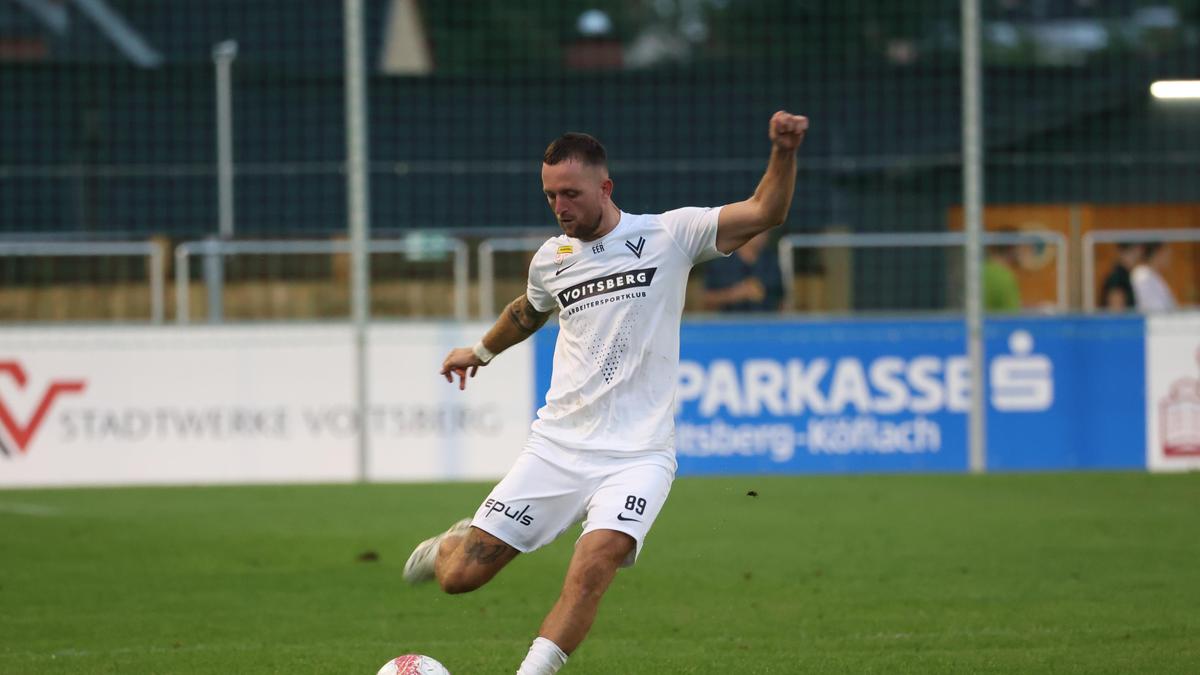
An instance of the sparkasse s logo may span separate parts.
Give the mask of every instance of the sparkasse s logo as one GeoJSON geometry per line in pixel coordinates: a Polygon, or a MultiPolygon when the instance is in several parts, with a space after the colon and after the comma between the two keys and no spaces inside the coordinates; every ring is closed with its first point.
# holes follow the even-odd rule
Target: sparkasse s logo
{"type": "Polygon", "coordinates": [[[1053,363],[1046,355],[1034,353],[1034,338],[1027,330],[1016,330],[1009,336],[1008,343],[1012,355],[998,355],[991,360],[990,371],[991,401],[996,410],[1004,412],[1041,412],[1049,409],[1054,403],[1053,363]]]}
{"type": "MultiPolygon", "coordinates": [[[[4,400],[0,397],[0,427],[3,431],[0,435],[0,453],[10,458],[13,454],[9,447],[10,442],[18,453],[25,454],[28,450],[51,407],[57,398],[64,394],[81,393],[86,387],[85,380],[52,380],[37,402],[30,419],[24,424],[18,422],[4,400]]],[[[26,372],[18,361],[0,361],[0,378],[11,379],[21,389],[26,389],[28,382],[26,372]]]]}

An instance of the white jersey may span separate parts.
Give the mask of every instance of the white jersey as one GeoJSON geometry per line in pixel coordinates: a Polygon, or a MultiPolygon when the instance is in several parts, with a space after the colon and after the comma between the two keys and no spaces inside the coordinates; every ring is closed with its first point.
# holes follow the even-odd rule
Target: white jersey
{"type": "Polygon", "coordinates": [[[1131,274],[1131,281],[1134,291],[1135,302],[1138,310],[1144,312],[1169,311],[1175,309],[1176,303],[1174,296],[1169,286],[1160,274],[1153,268],[1148,265],[1142,264],[1135,267],[1131,274]]]}
{"type": "Polygon", "coordinates": [[[719,209],[688,207],[660,214],[634,215],[622,212],[615,228],[601,239],[586,242],[563,235],[549,239],[537,252],[530,263],[527,297],[534,308],[544,313],[558,307],[560,328],[555,348],[550,389],[532,430],[568,448],[614,452],[633,452],[674,448],[674,405],[679,355],[679,329],[688,276],[694,264],[723,255],[715,247],[719,209]]]}

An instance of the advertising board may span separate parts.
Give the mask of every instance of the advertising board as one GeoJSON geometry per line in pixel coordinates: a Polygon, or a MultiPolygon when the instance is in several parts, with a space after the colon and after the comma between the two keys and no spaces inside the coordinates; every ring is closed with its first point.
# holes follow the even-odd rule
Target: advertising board
{"type": "Polygon", "coordinates": [[[1147,321],[1145,412],[1148,423],[1146,427],[1146,464],[1151,471],[1179,471],[1200,469],[1200,313],[1150,317],[1147,321]]]}
{"type": "MultiPolygon", "coordinates": [[[[963,324],[956,319],[780,321],[760,320],[685,322],[681,330],[681,351],[676,410],[676,447],[681,474],[818,473],[967,470],[967,413],[971,400],[963,324]]],[[[992,319],[985,328],[988,468],[997,470],[1143,467],[1144,328],[1140,317],[992,319]]],[[[554,333],[538,334],[537,379],[540,402],[548,388],[554,333]]]]}
{"type": "Polygon", "coordinates": [[[473,343],[485,325],[408,324],[373,328],[370,341],[370,406],[364,422],[356,412],[353,387],[352,333],[347,326],[271,326],[7,329],[0,333],[0,486],[290,482],[331,482],[357,480],[361,473],[357,437],[364,424],[371,434],[367,470],[370,479],[398,481],[500,477],[521,449],[531,414],[531,364],[528,346],[514,348],[464,391],[443,381],[437,370],[450,347],[473,343]]]}

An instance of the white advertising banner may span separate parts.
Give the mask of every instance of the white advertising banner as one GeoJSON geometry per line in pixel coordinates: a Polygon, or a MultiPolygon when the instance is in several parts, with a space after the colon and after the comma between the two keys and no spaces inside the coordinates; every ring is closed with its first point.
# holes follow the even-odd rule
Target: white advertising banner
{"type": "Polygon", "coordinates": [[[1152,317],[1147,320],[1146,356],[1147,384],[1147,467],[1153,471],[1179,471],[1200,469],[1200,313],[1152,317]]]}
{"type": "Polygon", "coordinates": [[[371,480],[394,481],[498,478],[508,470],[523,447],[534,413],[533,350],[531,340],[508,349],[467,381],[465,390],[459,390],[457,377],[452,385],[438,374],[444,359],[451,347],[473,345],[492,324],[472,324],[421,324],[373,327],[371,334],[369,387],[371,404],[370,424],[372,432],[368,469],[371,480]]]}
{"type": "Polygon", "coordinates": [[[319,482],[352,481],[360,475],[357,435],[364,424],[371,431],[369,478],[377,480],[429,480],[500,476],[521,449],[532,411],[532,370],[528,346],[519,346],[495,361],[462,392],[437,376],[441,362],[450,347],[473,343],[487,326],[414,324],[378,327],[371,332],[370,375],[371,404],[366,420],[359,420],[354,406],[352,332],[347,326],[270,326],[13,329],[0,330],[0,486],[319,482]]]}

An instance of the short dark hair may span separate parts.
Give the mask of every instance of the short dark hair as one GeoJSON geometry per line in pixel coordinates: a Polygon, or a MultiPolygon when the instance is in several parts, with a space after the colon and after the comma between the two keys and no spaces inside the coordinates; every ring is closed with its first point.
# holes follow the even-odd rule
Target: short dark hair
{"type": "Polygon", "coordinates": [[[1143,255],[1144,259],[1151,259],[1163,246],[1163,242],[1157,241],[1151,241],[1142,243],[1143,249],[1143,255]]]}
{"type": "Polygon", "coordinates": [[[555,165],[571,159],[575,159],[588,166],[606,166],[607,154],[603,145],[595,138],[585,133],[575,132],[568,132],[551,142],[544,152],[543,162],[548,165],[555,165]]]}

